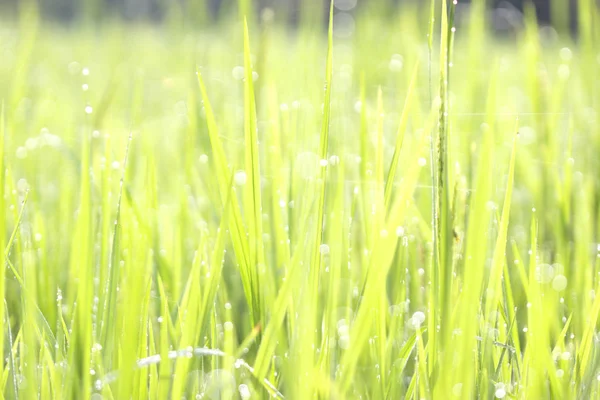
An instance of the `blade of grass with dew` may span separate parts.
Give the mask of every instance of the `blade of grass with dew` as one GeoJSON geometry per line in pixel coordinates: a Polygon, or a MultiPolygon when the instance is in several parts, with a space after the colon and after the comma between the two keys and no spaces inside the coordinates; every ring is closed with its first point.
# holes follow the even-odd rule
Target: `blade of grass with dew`
{"type": "MultiPolygon", "coordinates": [[[[319,316],[319,285],[321,276],[322,258],[320,249],[322,244],[325,215],[325,201],[327,185],[327,167],[331,111],[332,84],[333,70],[333,20],[334,4],[332,0],[329,9],[329,21],[327,39],[327,49],[325,75],[325,85],[319,147],[319,159],[320,167],[317,175],[316,192],[316,208],[314,212],[316,219],[314,238],[310,251],[311,255],[306,302],[300,312],[305,318],[300,318],[302,339],[300,343],[303,367],[311,369],[315,368],[314,358],[319,336],[317,327],[321,325],[318,320],[319,316]]],[[[313,381],[308,384],[300,386],[300,397],[313,397],[315,388],[313,381]]]]}
{"type": "Polygon", "coordinates": [[[252,289],[252,311],[254,324],[263,323],[264,313],[263,282],[266,277],[260,271],[264,266],[264,251],[262,217],[261,187],[258,149],[258,134],[255,97],[253,82],[253,76],[247,18],[244,18],[244,126],[245,148],[245,171],[248,181],[244,188],[244,209],[246,222],[248,230],[249,252],[249,284],[252,289]]]}
{"type": "Polygon", "coordinates": [[[442,0],[440,52],[440,83],[439,96],[441,101],[440,105],[437,138],[436,183],[436,221],[434,225],[436,237],[434,245],[434,278],[432,284],[437,297],[434,312],[434,317],[429,320],[429,333],[431,342],[431,352],[434,356],[429,365],[430,373],[434,373],[433,368],[435,368],[438,348],[443,354],[448,337],[451,309],[451,299],[453,259],[453,245],[454,241],[451,199],[451,183],[449,177],[449,159],[448,150],[449,146],[450,130],[448,117],[450,108],[449,99],[450,66],[454,27],[454,13],[456,4],[453,2],[448,9],[446,0],[442,0]],[[439,336],[436,328],[439,324],[441,328],[439,336]]]}
{"type": "MultiPolygon", "coordinates": [[[[242,219],[239,203],[236,196],[231,196],[233,214],[229,221],[230,223],[229,229],[236,258],[240,265],[240,272],[245,295],[247,303],[250,309],[251,321],[254,326],[258,323],[255,319],[259,311],[254,308],[255,299],[252,283],[253,272],[249,252],[250,252],[242,219]]],[[[225,204],[226,199],[230,190],[228,186],[231,173],[225,157],[225,152],[219,136],[215,117],[210,103],[202,76],[199,69],[197,69],[197,75],[203,101],[212,151],[219,189],[221,196],[222,205],[225,204]]]]}
{"type": "Polygon", "coordinates": [[[514,137],[512,141],[512,149],[509,167],[507,185],[498,235],[494,251],[488,286],[489,293],[486,300],[485,313],[485,317],[486,321],[490,321],[491,312],[496,310],[501,292],[501,281],[504,263],[506,262],[506,251],[507,239],[510,211],[514,181],[517,137],[518,137],[518,119],[517,121],[514,137]]]}
{"type": "Polygon", "coordinates": [[[189,353],[189,357],[177,357],[174,363],[174,369],[173,376],[171,380],[171,392],[170,397],[175,398],[184,396],[188,384],[187,380],[193,363],[190,361],[192,348],[198,341],[200,325],[199,312],[201,305],[202,290],[195,290],[201,287],[201,274],[205,273],[203,266],[205,262],[208,236],[206,232],[202,232],[198,247],[193,261],[193,265],[185,288],[184,295],[178,305],[178,316],[175,328],[177,334],[174,340],[178,343],[177,348],[186,349],[185,351],[189,353]]]}
{"type": "MultiPolygon", "coordinates": [[[[331,102],[333,67],[333,0],[329,5],[329,24],[327,36],[327,53],[325,65],[325,86],[322,107],[322,114],[318,153],[319,163],[313,194],[316,198],[315,208],[311,211],[311,219],[313,219],[313,230],[310,234],[312,242],[309,246],[310,262],[308,280],[304,289],[306,298],[300,305],[298,322],[300,339],[294,352],[294,357],[299,361],[299,368],[310,371],[316,368],[315,357],[317,352],[322,350],[318,346],[320,336],[323,332],[317,327],[322,326],[319,322],[321,311],[319,307],[319,285],[321,277],[322,258],[321,249],[323,242],[323,233],[325,217],[325,200],[327,188],[328,153],[331,112],[331,102]]],[[[314,397],[315,389],[314,381],[308,380],[307,384],[297,380],[295,384],[300,398],[307,397],[314,397]]]]}
{"type": "MultiPolygon", "coordinates": [[[[401,348],[398,354],[397,362],[392,366],[392,376],[402,376],[403,372],[408,364],[411,355],[415,347],[416,342],[417,338],[417,334],[416,332],[409,337],[401,348]]],[[[391,395],[397,393],[401,390],[399,386],[400,383],[395,379],[388,379],[388,386],[387,390],[385,394],[386,398],[390,398],[391,395]]]]}
{"type": "MultiPolygon", "coordinates": [[[[431,255],[432,261],[433,289],[429,301],[430,318],[428,323],[430,331],[433,332],[428,342],[430,368],[433,368],[437,363],[437,347],[435,331],[430,330],[437,326],[439,295],[438,291],[439,279],[439,261],[438,257],[439,241],[439,220],[437,179],[436,144],[436,135],[432,126],[431,132],[430,149],[431,200],[431,215],[432,239],[433,250],[431,255]]],[[[430,0],[430,5],[428,39],[428,67],[429,101],[429,107],[433,108],[435,104],[433,86],[433,46],[434,40],[436,0],[430,0]]],[[[444,1],[442,9],[443,20],[445,20],[446,12],[444,1]]]]}
{"type": "Polygon", "coordinates": [[[523,358],[523,378],[527,384],[524,389],[524,395],[528,398],[543,398],[551,395],[549,386],[540,377],[548,374],[554,374],[554,364],[548,352],[544,351],[545,348],[550,346],[547,329],[547,321],[544,317],[545,314],[544,289],[536,277],[540,270],[537,266],[539,254],[538,245],[538,222],[534,215],[531,224],[531,242],[529,266],[529,285],[527,293],[528,308],[527,323],[527,339],[525,351],[523,358]]]}
{"type": "Polygon", "coordinates": [[[423,340],[423,333],[422,328],[417,328],[416,332],[417,338],[416,337],[417,357],[417,366],[415,372],[417,379],[417,387],[416,389],[419,394],[419,398],[427,398],[431,396],[431,385],[429,377],[429,370],[428,365],[427,350],[423,340]]]}
{"type": "MultiPolygon", "coordinates": [[[[13,392],[12,394],[14,399],[19,399],[19,387],[17,383],[17,372],[16,351],[19,341],[19,334],[13,341],[13,335],[11,325],[8,323],[6,327],[7,331],[7,339],[8,355],[7,368],[5,368],[2,378],[2,393],[9,392],[6,390],[9,373],[12,377],[11,381],[13,392]]],[[[6,319],[10,322],[10,312],[6,300],[3,300],[3,305],[6,319]]]]}
{"type": "MultiPolygon", "coordinates": [[[[373,232],[381,234],[386,232],[383,227],[386,214],[385,202],[384,169],[384,120],[383,91],[379,85],[377,95],[377,129],[375,161],[374,197],[372,205],[373,223],[374,227],[373,232]]],[[[377,300],[377,306],[374,311],[373,316],[373,323],[377,338],[375,345],[375,354],[379,367],[383,371],[387,371],[387,364],[385,349],[387,340],[386,325],[386,319],[388,311],[388,303],[386,290],[382,290],[377,300]]],[[[379,387],[375,392],[382,396],[385,391],[387,380],[386,373],[382,373],[379,383],[379,387]]]]}
{"type": "Polygon", "coordinates": [[[255,360],[254,369],[256,377],[260,380],[266,377],[267,373],[277,342],[276,337],[284,321],[285,316],[292,298],[293,291],[302,268],[301,260],[308,231],[308,216],[310,212],[310,206],[306,206],[301,215],[300,222],[302,224],[297,227],[299,234],[298,238],[303,240],[294,251],[285,281],[280,288],[272,310],[270,319],[264,330],[264,334],[260,343],[255,360]]]}
{"type": "MultiPolygon", "coordinates": [[[[509,167],[507,185],[504,202],[493,255],[486,295],[484,319],[490,326],[495,326],[498,322],[496,317],[502,293],[502,278],[506,256],[507,238],[513,187],[514,185],[514,176],[516,153],[516,146],[518,134],[518,118],[513,139],[511,157],[509,167]]],[[[486,368],[487,372],[491,374],[494,369],[492,354],[488,354],[493,351],[490,341],[489,335],[485,335],[483,346],[482,354],[483,363],[482,368],[486,368]]]]}
{"type": "MultiPolygon", "coordinates": [[[[328,44],[326,61],[325,82],[325,92],[324,97],[319,150],[320,160],[327,160],[330,125],[333,65],[333,1],[331,1],[329,13],[328,44]]],[[[318,289],[318,283],[320,275],[320,255],[319,248],[321,244],[323,220],[325,212],[326,174],[326,168],[321,168],[319,174],[319,188],[316,213],[318,220],[316,227],[316,238],[312,253],[313,252],[310,275],[310,286],[316,296],[318,289]]]]}
{"type": "MultiPolygon", "coordinates": [[[[150,240],[138,234],[123,238],[122,245],[129,250],[123,255],[122,272],[123,277],[120,284],[120,294],[123,302],[128,307],[121,307],[116,314],[117,323],[121,330],[116,337],[118,352],[119,381],[114,391],[115,398],[123,398],[128,396],[136,390],[137,374],[134,368],[138,355],[140,334],[144,329],[141,313],[145,307],[144,301],[147,297],[147,289],[151,271],[147,269],[147,260],[149,256],[150,240]]],[[[121,221],[128,226],[132,226],[133,214],[124,210],[121,221]]]]}
{"type": "Polygon", "coordinates": [[[484,264],[487,255],[488,231],[489,212],[487,208],[487,204],[492,193],[493,139],[492,131],[488,131],[484,135],[476,176],[476,191],[474,192],[469,213],[469,222],[466,234],[466,240],[463,290],[456,306],[458,318],[457,323],[461,333],[456,339],[455,347],[458,358],[457,364],[452,370],[452,378],[445,380],[445,391],[451,391],[454,385],[461,384],[461,395],[467,398],[474,397],[476,378],[475,357],[471,354],[477,346],[476,337],[478,329],[477,318],[479,314],[482,291],[484,283],[484,271],[480,266],[484,264]]]}
{"type": "Polygon", "coordinates": [[[69,363],[74,370],[67,385],[71,390],[68,398],[78,398],[80,393],[88,393],[91,388],[91,378],[90,371],[91,357],[92,325],[89,311],[92,306],[93,291],[92,260],[92,250],[93,246],[92,233],[92,210],[90,166],[91,162],[91,139],[88,134],[84,134],[82,139],[81,154],[80,200],[76,228],[76,233],[73,237],[73,243],[70,268],[72,274],[78,281],[76,296],[77,305],[74,314],[74,326],[78,328],[72,333],[68,354],[69,363]]]}
{"type": "MultiPolygon", "coordinates": [[[[340,390],[346,394],[350,388],[355,372],[356,365],[371,332],[371,325],[368,321],[371,317],[371,309],[379,307],[376,301],[379,297],[381,291],[385,291],[385,279],[394,256],[398,238],[394,235],[387,235],[379,238],[374,246],[371,259],[368,268],[368,273],[363,290],[362,299],[358,307],[355,320],[350,332],[350,347],[352,351],[345,352],[342,356],[340,363],[340,390]]],[[[410,166],[398,190],[399,195],[392,206],[390,214],[385,223],[385,229],[389,232],[395,232],[397,226],[401,226],[404,219],[413,195],[421,168],[418,161],[425,143],[426,135],[422,133],[416,144],[417,148],[411,159],[410,166]]],[[[433,114],[425,131],[432,128],[433,114]]]]}
{"type": "Polygon", "coordinates": [[[360,188],[361,218],[363,221],[362,227],[366,248],[372,248],[371,222],[371,214],[369,208],[369,204],[370,180],[371,182],[370,174],[367,173],[367,166],[370,159],[370,155],[368,123],[366,88],[366,80],[364,72],[361,74],[360,87],[360,125],[359,129],[360,163],[360,188]]]}
{"type": "Polygon", "coordinates": [[[217,235],[210,261],[210,279],[207,285],[204,289],[204,293],[201,302],[199,317],[199,324],[200,334],[206,330],[209,321],[210,311],[214,304],[220,282],[222,278],[222,274],[224,261],[225,245],[228,221],[232,217],[231,204],[231,200],[235,194],[232,191],[228,200],[227,200],[224,213],[218,229],[217,235]]]}
{"type": "MultiPolygon", "coordinates": [[[[145,278],[143,282],[145,286],[143,298],[141,305],[142,306],[137,344],[137,358],[143,358],[155,353],[155,351],[149,352],[152,350],[150,345],[152,342],[149,336],[148,328],[150,320],[150,311],[152,288],[152,276],[153,262],[152,251],[148,250],[145,256],[146,259],[145,278]]],[[[150,397],[150,393],[157,393],[150,390],[150,374],[150,369],[147,374],[140,371],[135,371],[134,376],[134,398],[142,398],[146,399],[150,397]]]]}
{"type": "MultiPolygon", "coordinates": [[[[160,358],[164,360],[168,359],[171,341],[169,330],[170,313],[168,301],[169,301],[165,291],[161,276],[157,275],[157,285],[160,303],[160,313],[157,319],[159,326],[159,330],[158,346],[160,358]]],[[[167,363],[159,364],[158,373],[158,381],[157,385],[158,399],[169,398],[170,382],[172,370],[171,365],[167,363]]]]}
{"type": "Polygon", "coordinates": [[[581,341],[581,343],[577,352],[577,369],[576,367],[577,374],[576,378],[580,383],[589,371],[594,369],[594,367],[590,361],[593,358],[594,346],[593,342],[595,333],[595,329],[600,313],[600,296],[596,296],[593,303],[581,341]]]}
{"type": "Polygon", "coordinates": [[[388,210],[390,205],[395,178],[406,129],[411,109],[413,91],[416,83],[418,73],[419,63],[416,61],[407,91],[404,104],[401,115],[396,137],[396,142],[385,185],[385,195],[384,193],[385,210],[388,210]]]}
{"type": "MultiPolygon", "coordinates": [[[[508,263],[504,263],[504,272],[503,284],[505,296],[505,310],[502,311],[505,313],[505,324],[511,323],[510,324],[506,333],[506,340],[514,345],[514,353],[520,355],[521,354],[521,345],[518,332],[514,325],[517,317],[517,309],[515,305],[513,290],[511,283],[509,268],[508,263]]],[[[517,370],[522,370],[522,365],[521,360],[519,356],[515,356],[515,362],[517,370]]],[[[508,371],[505,371],[505,376],[508,375],[508,371]]],[[[504,323],[502,326],[505,327],[504,323]]]]}
{"type": "MultiPolygon", "coordinates": [[[[336,244],[332,246],[327,245],[325,253],[329,252],[328,276],[323,321],[323,336],[321,342],[321,348],[318,365],[320,373],[325,373],[331,369],[332,364],[335,365],[335,352],[329,344],[335,338],[336,322],[336,311],[339,306],[339,284],[342,274],[343,253],[347,250],[347,244],[344,240],[345,217],[344,202],[344,194],[345,182],[343,178],[344,170],[344,164],[342,160],[337,166],[337,171],[332,173],[337,174],[331,200],[331,207],[332,211],[325,223],[329,228],[327,234],[327,243],[336,244]]],[[[327,258],[327,253],[322,255],[327,258]]]]}
{"type": "Polygon", "coordinates": [[[103,289],[103,297],[105,301],[102,308],[102,313],[100,327],[100,336],[101,344],[105,350],[103,366],[109,370],[113,369],[112,365],[116,331],[111,328],[111,322],[115,320],[117,305],[117,294],[120,277],[119,255],[121,234],[120,232],[121,208],[126,171],[130,148],[132,140],[131,133],[127,142],[123,164],[123,170],[119,185],[119,190],[116,208],[116,213],[112,235],[112,245],[108,259],[105,287],[103,289]]]}
{"type": "MultiPolygon", "coordinates": [[[[201,231],[201,235],[193,261],[191,270],[180,301],[178,305],[180,312],[177,322],[177,331],[180,332],[177,348],[187,348],[194,345],[199,335],[200,310],[202,294],[199,288],[201,288],[201,266],[203,263],[204,253],[207,246],[207,233],[201,231]]],[[[175,360],[174,373],[171,384],[170,398],[179,398],[184,397],[186,381],[192,361],[186,357],[180,357],[175,360]]]]}
{"type": "Polygon", "coordinates": [[[276,241],[274,259],[278,267],[289,265],[290,256],[289,235],[286,231],[286,223],[289,219],[285,207],[288,203],[287,199],[286,178],[284,172],[284,159],[285,153],[281,141],[283,136],[280,119],[280,110],[277,98],[277,90],[274,84],[268,86],[269,101],[268,104],[270,123],[270,140],[269,153],[267,159],[267,169],[273,173],[271,198],[272,232],[277,239],[276,241]]]}
{"type": "MultiPolygon", "coordinates": [[[[4,327],[9,327],[8,319],[5,321],[4,303],[5,299],[6,259],[5,251],[6,233],[5,190],[5,156],[4,152],[5,144],[5,114],[4,101],[2,101],[0,112],[0,251],[2,251],[2,261],[0,267],[0,303],[0,324],[4,327]]],[[[5,333],[3,327],[0,331],[0,379],[4,374],[4,343],[5,333]]],[[[3,384],[0,388],[0,398],[4,392],[3,384]]]]}
{"type": "MultiPolygon", "coordinates": [[[[21,330],[23,333],[23,347],[28,349],[28,352],[21,348],[20,360],[22,363],[20,370],[21,375],[29,384],[23,387],[22,396],[25,398],[34,398],[37,394],[39,386],[39,375],[36,370],[39,363],[35,349],[38,345],[36,332],[38,328],[35,317],[39,309],[36,303],[36,298],[26,294],[38,293],[36,274],[36,268],[31,236],[23,228],[24,224],[20,224],[19,240],[22,244],[21,264],[24,287],[21,296],[23,308],[23,326],[21,330]]],[[[26,214],[25,222],[29,224],[29,219],[26,214]]]]}
{"type": "MultiPolygon", "coordinates": [[[[96,276],[99,281],[100,287],[104,287],[108,277],[110,260],[111,236],[111,225],[115,225],[112,219],[112,214],[110,198],[110,185],[111,181],[110,177],[112,170],[105,162],[104,167],[101,172],[101,219],[100,260],[95,272],[96,276]]],[[[94,332],[95,340],[101,340],[103,323],[102,315],[105,309],[105,294],[103,290],[98,293],[99,303],[103,305],[100,312],[101,316],[100,322],[96,327],[96,332],[94,332]]],[[[104,157],[106,161],[111,159],[110,135],[106,134],[103,139],[104,149],[104,157]]]]}
{"type": "MultiPolygon", "coordinates": [[[[376,143],[374,164],[374,172],[376,192],[375,204],[377,204],[377,209],[381,208],[379,203],[383,200],[383,190],[384,174],[384,129],[383,125],[384,121],[385,113],[383,101],[383,91],[381,86],[378,86],[377,94],[376,143]]],[[[382,216],[382,212],[377,212],[378,216],[382,216]]],[[[380,221],[375,220],[375,223],[379,225],[380,221]]]]}

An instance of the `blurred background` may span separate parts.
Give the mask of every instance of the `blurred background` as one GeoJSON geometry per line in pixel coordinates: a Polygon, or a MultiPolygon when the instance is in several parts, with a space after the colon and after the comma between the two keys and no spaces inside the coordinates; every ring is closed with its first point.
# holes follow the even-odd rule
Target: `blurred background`
{"type": "MultiPolygon", "coordinates": [[[[20,5],[27,2],[36,1],[44,18],[67,24],[82,22],[98,22],[116,17],[131,21],[149,21],[160,23],[170,18],[181,18],[190,22],[205,24],[214,23],[229,13],[235,13],[240,3],[245,3],[244,0],[0,0],[0,11],[3,16],[17,15],[20,5]]],[[[552,26],[559,31],[564,30],[576,31],[577,11],[578,0],[551,1],[547,0],[487,0],[489,21],[497,32],[515,29],[521,24],[523,8],[526,2],[532,3],[535,7],[540,24],[552,26]]],[[[257,16],[266,9],[275,11],[279,18],[294,26],[302,18],[323,19],[329,0],[254,0],[254,12],[257,16]]],[[[337,12],[354,12],[361,7],[387,11],[387,15],[394,15],[388,11],[409,7],[419,6],[425,9],[429,7],[429,1],[421,0],[336,0],[337,12]]],[[[470,6],[471,0],[459,0],[457,13],[464,12],[470,6]]]]}

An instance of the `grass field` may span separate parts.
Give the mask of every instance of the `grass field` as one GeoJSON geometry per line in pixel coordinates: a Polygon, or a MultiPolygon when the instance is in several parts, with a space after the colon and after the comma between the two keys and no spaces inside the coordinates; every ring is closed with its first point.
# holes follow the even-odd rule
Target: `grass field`
{"type": "Polygon", "coordinates": [[[493,35],[485,18],[484,1],[473,1],[470,15],[455,15],[456,3],[440,1],[390,11],[373,2],[351,14],[337,12],[327,28],[305,19],[294,29],[269,10],[245,19],[236,12],[203,30],[174,15],[159,26],[110,22],[64,26],[41,21],[34,8],[24,8],[20,18],[0,24],[0,246],[6,249],[0,275],[0,399],[227,399],[231,398],[344,399],[600,399],[600,236],[600,11],[592,0],[579,0],[578,37],[538,26],[532,7],[526,9],[522,27],[509,36],[493,35]]]}

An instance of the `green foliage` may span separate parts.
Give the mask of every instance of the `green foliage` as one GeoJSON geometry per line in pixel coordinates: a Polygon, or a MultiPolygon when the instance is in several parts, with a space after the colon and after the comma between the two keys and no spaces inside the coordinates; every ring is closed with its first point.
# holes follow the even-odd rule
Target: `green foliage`
{"type": "Polygon", "coordinates": [[[40,22],[34,3],[27,3],[19,21],[0,27],[0,97],[0,240],[5,262],[0,274],[0,398],[112,399],[249,398],[436,398],[599,398],[598,354],[600,214],[598,94],[599,12],[593,1],[582,1],[578,16],[581,30],[577,41],[539,28],[533,8],[526,8],[523,26],[510,39],[493,37],[485,22],[485,1],[474,1],[470,17],[454,20],[456,3],[431,1],[424,9],[407,5],[396,14],[386,1],[374,2],[338,18],[330,2],[327,32],[318,29],[320,17],[303,10],[298,30],[288,27],[279,14],[252,16],[252,1],[239,0],[236,21],[225,18],[205,32],[182,29],[175,14],[162,28],[103,22],[98,32],[76,27],[66,30],[40,22]]]}

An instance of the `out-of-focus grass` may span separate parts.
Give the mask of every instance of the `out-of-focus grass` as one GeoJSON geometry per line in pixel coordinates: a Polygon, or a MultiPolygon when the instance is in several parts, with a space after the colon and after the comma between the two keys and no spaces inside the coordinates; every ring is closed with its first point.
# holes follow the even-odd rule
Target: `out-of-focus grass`
{"type": "Polygon", "coordinates": [[[599,123],[600,15],[592,0],[580,1],[579,37],[553,36],[538,27],[532,8],[526,10],[523,29],[510,38],[496,38],[488,31],[482,1],[474,2],[469,17],[454,22],[455,4],[433,3],[433,24],[428,7],[407,6],[393,13],[379,4],[357,10],[350,25],[349,14],[330,15],[329,31],[320,31],[310,17],[292,30],[276,14],[225,19],[207,30],[183,29],[167,22],[162,28],[105,22],[100,28],[62,27],[40,22],[34,9],[24,9],[21,20],[0,27],[0,97],[3,101],[0,135],[0,243],[6,250],[1,275],[0,393],[6,398],[303,398],[598,398],[600,376],[597,343],[600,238],[599,123]]]}

